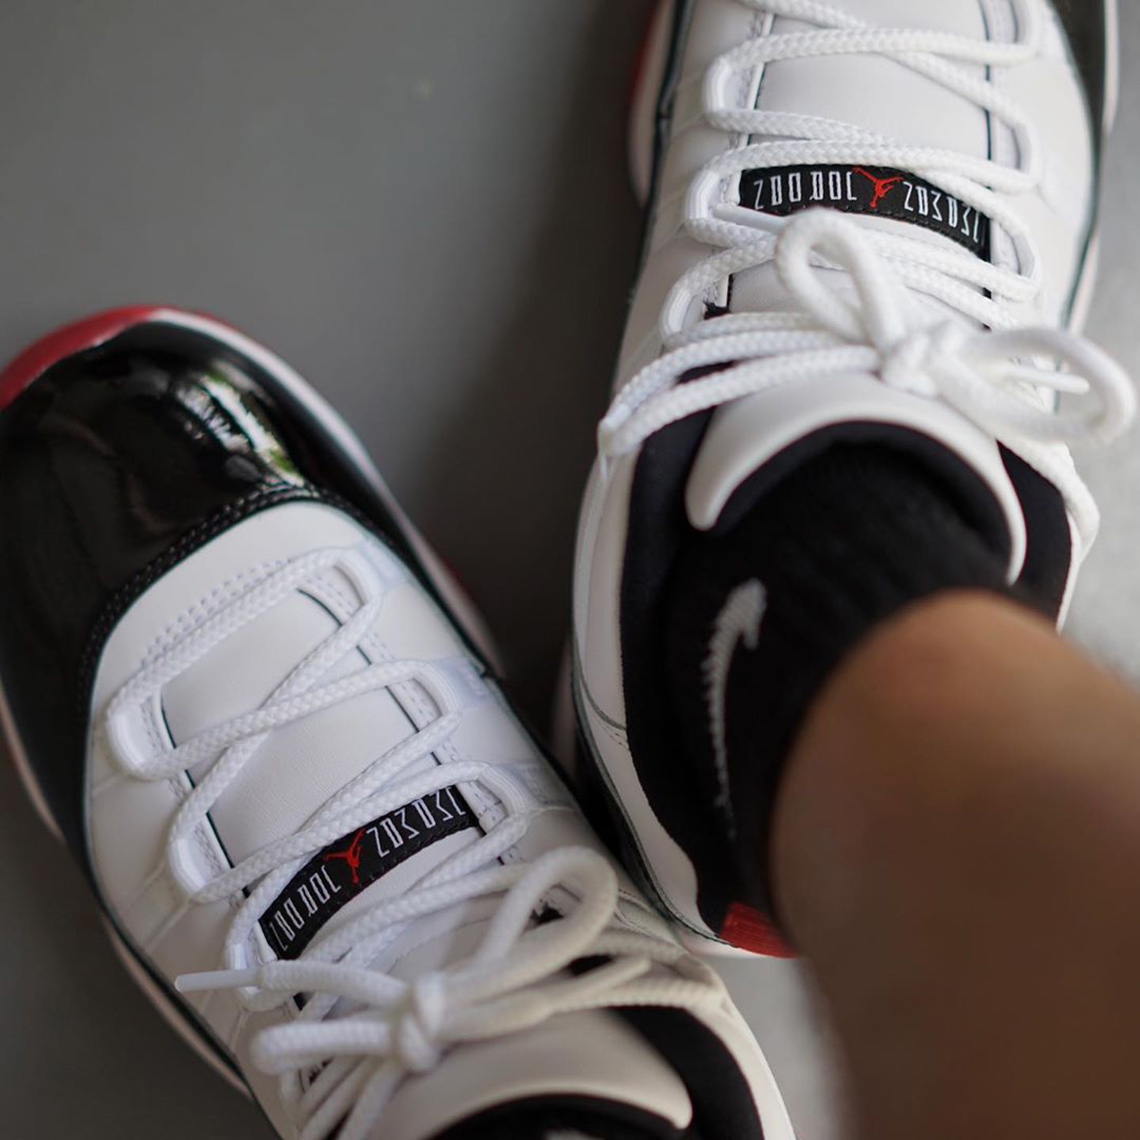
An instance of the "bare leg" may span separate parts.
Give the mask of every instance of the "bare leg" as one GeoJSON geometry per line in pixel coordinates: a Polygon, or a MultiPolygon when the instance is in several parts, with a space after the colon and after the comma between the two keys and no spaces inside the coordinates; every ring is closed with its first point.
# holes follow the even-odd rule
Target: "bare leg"
{"type": "Polygon", "coordinates": [[[774,882],[784,921],[814,968],[835,1015],[851,1068],[857,1117],[864,1140],[1035,1140],[1140,1138],[1140,700],[1032,616],[997,598],[961,593],[906,610],[855,651],[817,700],[788,768],[775,821],[774,882]]]}

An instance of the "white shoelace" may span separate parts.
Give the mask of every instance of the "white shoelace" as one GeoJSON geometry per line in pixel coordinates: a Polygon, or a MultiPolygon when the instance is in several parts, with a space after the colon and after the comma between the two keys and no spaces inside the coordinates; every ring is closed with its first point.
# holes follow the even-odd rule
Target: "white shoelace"
{"type": "Polygon", "coordinates": [[[601,462],[635,451],[650,435],[683,418],[780,385],[852,373],[878,375],[887,385],[946,402],[1030,463],[1063,493],[1086,551],[1095,539],[1100,519],[1092,496],[1077,474],[1065,445],[1076,441],[1107,442],[1123,433],[1136,412],[1133,383],[1113,360],[1089,342],[1060,329],[1020,329],[1010,307],[1035,300],[1042,287],[1038,259],[1030,234],[999,194],[1031,193],[1040,183],[1042,164],[1036,133],[1020,108],[991,82],[966,72],[963,63],[1008,68],[1038,55],[1044,14],[1039,0],[1013,0],[1022,39],[1016,43],[983,42],[946,32],[869,27],[833,5],[810,0],[737,0],[749,8],[820,25],[819,31],[759,36],[718,57],[704,78],[703,120],[728,134],[773,139],[736,147],[706,164],[687,191],[684,228],[691,237],[720,250],[681,276],[665,303],[657,331],[665,350],[621,387],[598,430],[601,462]],[[830,119],[726,106],[730,79],[765,62],[848,53],[885,55],[972,101],[1012,129],[1022,161],[1017,168],[951,151],[897,144],[875,132],[830,119]],[[1006,230],[1025,269],[1021,274],[920,240],[870,230],[833,211],[812,209],[785,221],[714,201],[725,180],[748,170],[811,164],[859,164],[902,169],[932,181],[1006,230]],[[729,314],[691,321],[694,306],[732,275],[773,263],[795,312],[729,314]],[[826,285],[816,266],[846,271],[855,286],[854,301],[826,285]],[[1063,414],[1055,409],[1056,393],[1097,396],[1094,406],[1063,414]],[[698,367],[717,370],[707,377],[680,384],[682,377],[698,367]]]}
{"type": "Polygon", "coordinates": [[[545,811],[520,774],[498,765],[458,761],[404,773],[448,739],[463,715],[463,701],[445,668],[423,661],[374,664],[327,684],[320,679],[367,636],[381,602],[357,551],[337,549],[310,554],[261,573],[243,593],[155,652],[109,704],[106,725],[113,755],[136,779],[163,780],[205,763],[208,772],[182,802],[170,829],[165,862],[191,904],[230,899],[237,907],[225,942],[225,968],[176,980],[182,992],[235,989],[245,1010],[281,1009],[299,992],[309,998],[290,1021],[260,1030],[251,1050],[258,1068],[281,1077],[281,1090],[303,1140],[322,1140],[342,1125],[337,1140],[364,1140],[405,1077],[434,1069],[450,1046],[518,1033],[561,1013],[622,1006],[665,1006],[695,1010],[714,1008],[725,999],[719,979],[674,943],[622,924],[617,877],[606,859],[586,847],[565,847],[530,862],[499,862],[545,811]],[[302,828],[203,883],[190,855],[191,845],[211,808],[272,731],[366,692],[406,682],[422,685],[440,711],[438,717],[387,752],[327,801],[302,828]],[[318,936],[295,961],[258,962],[251,957],[257,920],[301,865],[325,846],[392,810],[453,785],[494,795],[502,814],[477,840],[446,858],[399,896],[368,907],[330,934],[318,936]],[[305,583],[335,568],[350,577],[366,603],[291,672],[259,709],[202,731],[177,747],[146,756],[133,753],[125,725],[131,714],[220,643],[273,608],[305,583]],[[472,958],[406,982],[369,967],[380,950],[415,921],[476,899],[497,900],[485,935],[472,958]],[[576,977],[565,972],[573,961],[594,956],[608,961],[576,977]],[[534,915],[551,907],[560,917],[535,925],[534,915]],[[671,967],[669,975],[646,977],[656,964],[671,967]],[[351,1002],[351,1012],[330,1016],[339,1001],[351,1002]],[[317,1071],[306,1088],[301,1073],[317,1071]]]}

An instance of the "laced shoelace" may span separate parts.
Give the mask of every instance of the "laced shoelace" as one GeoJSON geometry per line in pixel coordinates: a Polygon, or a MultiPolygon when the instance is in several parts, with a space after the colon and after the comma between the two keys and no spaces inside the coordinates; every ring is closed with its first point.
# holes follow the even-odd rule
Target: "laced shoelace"
{"type": "Polygon", "coordinates": [[[453,733],[463,715],[463,697],[447,669],[423,660],[373,664],[329,683],[320,679],[361,642],[376,619],[382,599],[360,551],[337,549],[310,554],[260,572],[239,596],[158,648],[108,705],[105,725],[112,753],[130,777],[163,781],[204,763],[209,769],[181,803],[169,832],[163,866],[186,895],[183,907],[229,899],[237,908],[225,939],[224,968],[176,979],[181,992],[235,989],[244,1010],[279,1010],[301,992],[308,998],[291,1019],[257,1031],[251,1054],[258,1068],[280,1077],[282,1097],[295,1118],[301,1140],[364,1140],[405,1077],[433,1070],[450,1046],[514,1034],[562,1013],[620,1006],[666,1006],[696,1011],[720,1006],[725,992],[717,977],[670,940],[625,923],[617,878],[607,860],[586,847],[563,847],[527,862],[499,862],[549,806],[537,801],[523,775],[503,766],[465,760],[414,768],[453,733]],[[190,852],[207,814],[271,732],[366,692],[403,683],[421,685],[440,712],[435,719],[384,754],[324,804],[301,829],[204,881],[190,852]],[[367,907],[332,933],[318,937],[292,962],[256,958],[253,937],[259,918],[300,866],[323,847],[388,812],[451,785],[491,793],[500,810],[481,836],[443,860],[400,895],[367,907]],[[347,576],[366,600],[354,615],[294,668],[260,708],[202,731],[174,748],[155,753],[132,746],[129,717],[217,645],[279,604],[299,587],[334,568],[347,576]],[[469,959],[406,982],[369,967],[380,950],[416,921],[475,900],[494,900],[494,910],[478,948],[469,959]],[[587,956],[604,963],[573,977],[566,967],[587,956]],[[552,909],[558,916],[536,925],[534,915],[552,909]],[[351,1011],[329,1015],[344,1001],[351,1011]]]}
{"type": "Polygon", "coordinates": [[[992,83],[962,66],[1015,67],[1039,54],[1044,14],[1039,0],[1013,0],[1021,37],[1017,43],[983,42],[948,32],[870,27],[834,6],[814,0],[737,0],[746,7],[819,25],[821,30],[759,36],[718,57],[703,79],[702,121],[731,135],[763,139],[730,149],[704,166],[686,191],[684,231],[718,251],[682,275],[670,291],[656,329],[637,355],[642,359],[659,341],[664,350],[620,388],[598,430],[603,473],[609,460],[633,452],[649,437],[679,419],[782,385],[853,372],[877,375],[890,386],[946,402],[1030,463],[1063,493],[1086,553],[1099,529],[1099,513],[1065,446],[1076,441],[1108,442],[1125,431],[1136,411],[1133,383],[1112,359],[1086,340],[1059,329],[1020,329],[1014,307],[1032,302],[1042,289],[1039,261],[1030,233],[1001,196],[1033,192],[1041,182],[1042,160],[1037,133],[1019,106],[992,83]],[[868,53],[883,54],[971,101],[1011,128],[1021,160],[1016,167],[936,148],[904,145],[854,125],[813,116],[731,107],[726,101],[730,80],[742,70],[779,60],[868,53]],[[870,230],[833,211],[814,209],[784,220],[716,201],[726,180],[752,169],[815,164],[861,164],[906,170],[935,183],[1003,228],[1017,252],[1020,273],[913,238],[870,230]],[[691,314],[730,276],[772,263],[794,311],[723,314],[693,321],[691,314]],[[854,299],[827,285],[817,268],[844,271],[854,286],[854,299]],[[1098,397],[1070,414],[1057,409],[1057,394],[1098,397]],[[681,383],[696,368],[713,373],[681,383]]]}

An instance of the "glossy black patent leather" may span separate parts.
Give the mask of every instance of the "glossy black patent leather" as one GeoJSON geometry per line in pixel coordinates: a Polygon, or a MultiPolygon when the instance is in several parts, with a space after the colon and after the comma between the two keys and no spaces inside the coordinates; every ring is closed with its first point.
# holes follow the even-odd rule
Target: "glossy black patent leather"
{"type": "Polygon", "coordinates": [[[84,866],[83,777],[92,679],[102,647],[116,620],[147,585],[210,538],[256,512],[292,500],[321,500],[349,510],[393,546],[413,570],[421,571],[400,527],[365,477],[305,407],[270,374],[209,336],[172,325],[143,323],[102,346],[61,361],[35,382],[0,415],[0,677],[20,738],[60,829],[84,866]]]}

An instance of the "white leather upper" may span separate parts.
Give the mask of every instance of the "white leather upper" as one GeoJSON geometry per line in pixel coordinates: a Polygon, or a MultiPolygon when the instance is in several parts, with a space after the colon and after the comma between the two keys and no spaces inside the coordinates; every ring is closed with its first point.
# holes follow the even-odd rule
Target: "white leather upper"
{"type": "MultiPolygon", "coordinates": [[[[434,759],[513,765],[548,810],[505,858],[531,861],[547,851],[571,845],[603,850],[537,749],[434,602],[387,548],[346,516],[322,505],[292,503],[253,516],[190,556],[144,592],[117,623],[103,650],[94,687],[88,778],[89,841],[92,865],[106,905],[132,946],[167,980],[223,965],[223,942],[239,900],[187,905],[163,858],[167,831],[190,786],[183,778],[146,783],[122,772],[116,749],[162,748],[255,707],[356,606],[351,581],[331,575],[310,584],[216,646],[109,739],[102,714],[116,692],[158,648],[193,627],[206,608],[220,604],[258,568],[330,546],[361,549],[384,587],[383,604],[371,637],[361,644],[371,656],[431,661],[450,669],[467,694],[464,718],[434,759]]],[[[384,1140],[420,1140],[484,1108],[543,1093],[613,1098],[686,1127],[693,1113],[687,1090],[676,1073],[620,1019],[609,1013],[583,1011],[497,1041],[455,1047],[430,1074],[407,1078],[384,1112],[384,1140]]],[[[429,696],[408,684],[366,694],[271,733],[196,834],[194,855],[204,879],[301,826],[331,795],[435,712],[429,696]]],[[[470,954],[486,930],[494,908],[484,899],[436,914],[386,945],[372,967],[408,981],[470,954]]],[[[292,1008],[252,1014],[239,1008],[234,990],[190,998],[215,1037],[229,1049],[280,1134],[293,1135],[275,1083],[252,1064],[250,1050],[258,1029],[290,1019],[292,1008]]],[[[775,1085],[749,1031],[729,1002],[702,1015],[738,1059],[776,1138],[792,1136],[775,1085]]],[[[374,882],[327,922],[331,931],[381,897],[392,897],[477,833],[469,828],[427,847],[374,882]]],[[[463,786],[475,815],[488,827],[500,809],[493,797],[463,786]]],[[[630,922],[655,923],[626,882],[630,922]]],[[[271,961],[270,945],[255,931],[256,955],[271,961]]]]}
{"type": "MultiPolygon", "coordinates": [[[[475,708],[440,752],[439,759],[470,758],[496,763],[528,762],[534,765],[533,783],[550,803],[552,828],[530,829],[528,858],[546,848],[570,843],[602,849],[493,686],[480,679],[457,636],[436,607],[391,554],[347,517],[325,507],[292,503],[252,517],[191,556],[144,593],[117,624],[102,655],[94,692],[88,806],[91,859],[105,901],[125,935],[165,978],[218,967],[233,904],[226,902],[182,908],[183,897],[164,868],[165,833],[188,786],[178,780],[144,783],[121,773],[99,717],[109,699],[168,632],[189,626],[202,599],[236,589],[251,568],[324,546],[368,546],[388,584],[377,634],[393,655],[441,661],[467,660],[475,708]]],[[[687,1093],[674,1072],[610,1014],[581,1014],[578,1033],[560,1023],[500,1043],[456,1049],[430,1077],[410,1081],[385,1115],[385,1136],[395,1140],[419,1140],[483,1107],[542,1091],[617,1097],[684,1126],[692,1115],[687,1093]]],[[[411,731],[411,722],[389,690],[381,689],[273,733],[211,814],[213,827],[199,829],[197,856],[208,874],[299,827],[329,796],[411,731]]],[[[174,741],[254,707],[337,623],[325,609],[300,592],[220,646],[168,688],[161,703],[174,741]]],[[[279,1111],[275,1084],[251,1066],[248,1051],[253,1031],[285,1013],[242,1014],[231,992],[193,999],[216,1036],[231,1048],[269,1115],[286,1136],[290,1127],[279,1111]]],[[[466,841],[461,832],[425,849],[378,880],[334,917],[335,924],[376,897],[393,894],[466,841]]],[[[382,968],[414,977],[429,962],[444,961],[463,948],[446,922],[434,938],[420,931],[415,942],[390,948],[382,968]]],[[[165,732],[161,708],[150,725],[136,730],[147,735],[165,732]]],[[[497,810],[489,799],[471,804],[477,814],[497,810]]],[[[417,711],[401,693],[412,717],[430,719],[430,708],[417,711]]],[[[468,925],[483,929],[488,915],[473,914],[468,925]]]]}
{"type": "MultiPolygon", "coordinates": [[[[668,292],[680,274],[706,256],[708,249],[681,233],[685,192],[701,166],[730,147],[726,134],[703,125],[698,117],[703,76],[716,57],[754,35],[802,29],[804,25],[754,12],[733,0],[696,0],[682,62],[673,130],[659,173],[657,205],[650,229],[649,255],[633,299],[614,388],[661,350],[652,333],[668,292]]],[[[1043,192],[1011,203],[1030,228],[1042,255],[1045,286],[1038,308],[1025,314],[1025,321],[1054,325],[1062,322],[1080,266],[1096,180],[1085,96],[1055,15],[1047,23],[1043,55],[1039,61],[999,72],[993,79],[1032,113],[1047,167],[1043,192]]],[[[975,106],[891,60],[863,55],[775,62],[740,83],[739,105],[827,116],[879,131],[910,144],[938,147],[986,157],[990,149],[988,118],[975,106]]],[[[985,12],[995,36],[1008,29],[1013,17],[1008,0],[842,0],[842,9],[879,25],[939,28],[981,38],[986,26],[985,12]]],[[[1007,162],[1012,141],[996,128],[992,144],[994,157],[1007,162]]],[[[725,201],[732,201],[736,185],[724,186],[725,201]]]]}
{"type": "MultiPolygon", "coordinates": [[[[594,466],[580,515],[574,589],[574,648],[582,714],[593,745],[663,897],[685,926],[714,938],[696,909],[696,875],[687,857],[661,826],[640,785],[629,751],[621,658],[620,591],[636,453],[594,466]]],[[[898,424],[928,434],[959,457],[990,487],[1011,535],[1011,577],[1021,568],[1026,539],[1021,509],[992,438],[945,406],[889,390],[868,377],[808,384],[753,396],[717,409],[688,482],[685,505],[692,526],[708,529],[742,481],[779,451],[820,427],[851,420],[898,424]]],[[[807,28],[729,0],[696,0],[683,52],[670,138],[662,156],[644,266],[633,299],[614,386],[616,391],[663,350],[658,323],[666,298],[679,277],[708,257],[710,249],[682,229],[689,186],[704,164],[742,142],[705,124],[701,116],[702,81],[714,59],[753,37],[807,28]]],[[[974,103],[884,56],[846,55],[774,62],[738,77],[734,94],[739,106],[827,117],[881,132],[893,140],[1013,163],[1018,159],[1016,139],[974,103]]],[[[995,81],[1032,114],[1046,164],[1041,191],[1005,201],[1027,227],[1040,254],[1043,287],[1034,304],[1024,306],[1024,324],[1063,325],[1083,266],[1087,226],[1095,198],[1094,150],[1083,91],[1056,15],[1049,14],[1039,60],[999,71],[995,81]]],[[[879,26],[926,27],[1008,42],[1015,37],[1014,14],[1008,0],[841,0],[843,10],[879,26]]],[[[730,304],[733,311],[779,309],[782,297],[770,265],[736,275],[730,304]]],[[[859,218],[860,223],[952,248],[950,239],[884,218],[859,218]]],[[[999,232],[994,243],[995,263],[1022,270],[1021,252],[999,232]]],[[[739,178],[727,178],[719,190],[720,202],[737,202],[739,178]]],[[[722,305],[729,301],[723,287],[711,289],[705,301],[722,305]]],[[[650,149],[643,138],[634,145],[641,169],[650,149]]],[[[659,74],[645,80],[656,88],[659,74]]]]}

